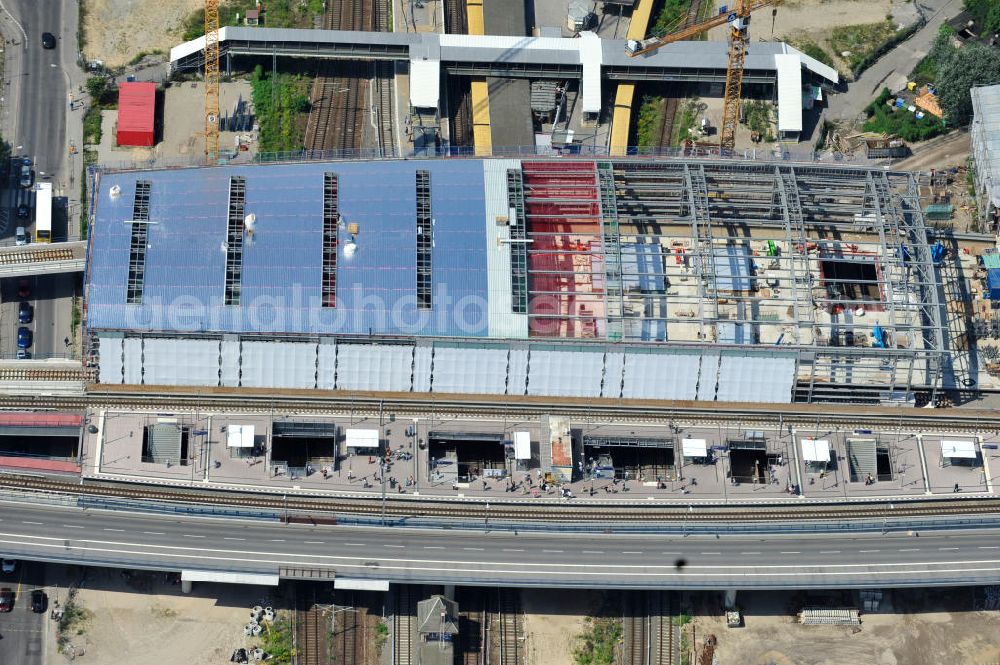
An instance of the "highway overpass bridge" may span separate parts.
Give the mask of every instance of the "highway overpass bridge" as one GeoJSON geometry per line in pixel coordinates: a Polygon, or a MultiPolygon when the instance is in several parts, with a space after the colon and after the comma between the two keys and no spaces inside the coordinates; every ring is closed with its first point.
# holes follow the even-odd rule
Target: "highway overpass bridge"
{"type": "Polygon", "coordinates": [[[52,274],[71,272],[82,272],[85,266],[86,246],[85,241],[59,243],[0,247],[0,278],[52,274]]]}
{"type": "Polygon", "coordinates": [[[932,530],[909,529],[887,519],[881,528],[844,532],[834,524],[812,533],[727,533],[676,525],[670,533],[611,533],[587,531],[527,531],[483,522],[431,529],[391,526],[285,524],[278,515],[206,517],[207,510],[182,518],[172,511],[156,512],[149,506],[96,511],[72,498],[8,497],[0,503],[0,555],[29,560],[137,569],[184,571],[187,579],[251,579],[319,577],[353,580],[370,584],[403,583],[642,589],[796,589],[974,585],[1000,583],[1000,520],[979,519],[979,527],[932,530]]]}

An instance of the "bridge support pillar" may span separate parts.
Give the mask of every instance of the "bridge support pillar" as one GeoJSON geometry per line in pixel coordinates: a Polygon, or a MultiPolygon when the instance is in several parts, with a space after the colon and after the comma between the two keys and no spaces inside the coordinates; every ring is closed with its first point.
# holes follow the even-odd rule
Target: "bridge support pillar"
{"type": "Polygon", "coordinates": [[[732,609],[736,607],[737,590],[733,589],[727,589],[725,592],[723,605],[724,609],[732,609]]]}
{"type": "Polygon", "coordinates": [[[182,593],[186,594],[190,594],[192,590],[193,586],[193,582],[190,580],[183,580],[182,578],[181,585],[181,589],[182,593]]]}

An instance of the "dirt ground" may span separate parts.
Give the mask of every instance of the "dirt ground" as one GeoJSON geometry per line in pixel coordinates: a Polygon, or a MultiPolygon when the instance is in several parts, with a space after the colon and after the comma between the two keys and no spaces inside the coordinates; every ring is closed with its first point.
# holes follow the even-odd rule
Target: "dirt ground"
{"type": "Polygon", "coordinates": [[[181,41],[181,26],[183,19],[196,9],[203,6],[203,0],[172,0],[156,2],[152,0],[81,0],[85,8],[84,30],[86,39],[85,55],[88,60],[99,59],[109,67],[117,67],[125,64],[138,53],[158,49],[166,52],[181,41]]]}
{"type": "MultiPolygon", "coordinates": [[[[861,631],[853,633],[851,627],[803,626],[794,622],[793,608],[800,608],[803,601],[785,593],[740,593],[737,601],[745,610],[745,628],[728,629],[712,607],[696,608],[693,624],[699,646],[710,633],[718,638],[717,665],[852,665],[860,663],[875,665],[939,665],[944,662],[983,665],[1000,661],[1000,643],[995,637],[1000,626],[1000,612],[972,612],[971,590],[955,589],[946,591],[902,590],[889,592],[878,613],[862,615],[861,631]]],[[[718,606],[719,596],[711,604],[718,606]]]]}
{"type": "Polygon", "coordinates": [[[525,647],[526,665],[574,665],[573,652],[576,645],[576,637],[584,631],[584,618],[598,608],[602,596],[594,591],[565,590],[524,589],[521,595],[522,607],[524,614],[525,647]]]}
{"type": "MultiPolygon", "coordinates": [[[[83,661],[89,665],[160,665],[165,662],[193,665],[212,665],[228,662],[233,649],[249,645],[242,632],[253,606],[275,604],[274,589],[234,585],[196,584],[191,595],[181,595],[180,587],[166,584],[162,575],[142,579],[139,584],[129,587],[118,570],[90,569],[76,601],[93,614],[84,625],[84,634],[72,636],[71,645],[84,651],[83,661]]],[[[49,630],[48,665],[63,665],[70,661],[67,656],[58,652],[54,630],[49,630]]],[[[68,578],[61,581],[60,590],[50,590],[50,601],[65,602],[68,578]]]]}

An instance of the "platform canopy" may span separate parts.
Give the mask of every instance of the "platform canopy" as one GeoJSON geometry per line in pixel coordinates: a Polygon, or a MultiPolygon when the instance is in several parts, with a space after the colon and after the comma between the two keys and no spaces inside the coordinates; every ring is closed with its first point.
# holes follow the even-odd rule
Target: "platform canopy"
{"type": "Polygon", "coordinates": [[[346,429],[346,444],[347,448],[379,448],[379,431],[375,429],[346,429]]]}
{"type": "Polygon", "coordinates": [[[976,459],[977,455],[974,441],[962,440],[941,440],[942,457],[951,458],[976,459]]]}
{"type": "Polygon", "coordinates": [[[531,457],[530,432],[519,431],[521,432],[514,432],[513,435],[514,455],[516,460],[529,460],[531,457]]]}
{"type": "Polygon", "coordinates": [[[682,442],[682,448],[683,456],[696,458],[708,456],[707,445],[706,441],[703,439],[684,439],[682,442]]]}
{"type": "Polygon", "coordinates": [[[229,425],[227,429],[228,430],[227,447],[234,448],[251,448],[254,446],[255,426],[251,425],[229,425]]]}
{"type": "Polygon", "coordinates": [[[828,440],[818,440],[805,438],[800,440],[804,462],[830,462],[830,448],[828,440]]]}

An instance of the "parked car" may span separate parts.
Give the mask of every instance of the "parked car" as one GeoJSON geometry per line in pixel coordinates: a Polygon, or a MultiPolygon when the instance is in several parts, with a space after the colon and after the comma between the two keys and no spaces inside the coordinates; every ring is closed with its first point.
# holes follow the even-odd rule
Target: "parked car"
{"type": "Polygon", "coordinates": [[[28,324],[32,322],[33,318],[33,306],[29,303],[25,301],[21,301],[19,304],[18,313],[19,324],[28,324]]]}
{"type": "Polygon", "coordinates": [[[13,610],[14,602],[14,592],[9,588],[0,588],[0,612],[10,612],[13,610]]]}
{"type": "Polygon", "coordinates": [[[15,240],[16,246],[25,246],[28,242],[28,238],[25,227],[17,226],[15,234],[15,240]]]}
{"type": "Polygon", "coordinates": [[[30,213],[30,207],[25,203],[20,203],[17,208],[17,217],[23,219],[28,218],[30,213]]]}
{"type": "Polygon", "coordinates": [[[47,594],[41,589],[32,590],[31,599],[31,611],[35,613],[43,613],[47,610],[48,602],[47,594]]]}
{"type": "Polygon", "coordinates": [[[44,49],[54,49],[56,45],[56,40],[55,36],[51,33],[47,32],[43,32],[41,38],[41,42],[44,49]]]}
{"type": "Polygon", "coordinates": [[[16,561],[9,559],[3,559],[0,563],[0,572],[6,574],[13,573],[16,568],[16,561]]]}
{"type": "Polygon", "coordinates": [[[26,278],[21,278],[18,283],[18,292],[17,294],[19,298],[28,298],[30,295],[30,289],[29,282],[26,278]]]}
{"type": "Polygon", "coordinates": [[[18,328],[17,339],[17,347],[20,349],[27,349],[31,347],[33,338],[32,331],[28,328],[23,326],[18,328]]]}
{"type": "Polygon", "coordinates": [[[33,175],[31,165],[31,159],[25,158],[22,162],[20,172],[19,183],[21,187],[26,189],[31,187],[33,183],[33,175]]]}
{"type": "Polygon", "coordinates": [[[16,358],[19,360],[31,359],[31,353],[24,349],[18,349],[16,353],[16,358]]]}

